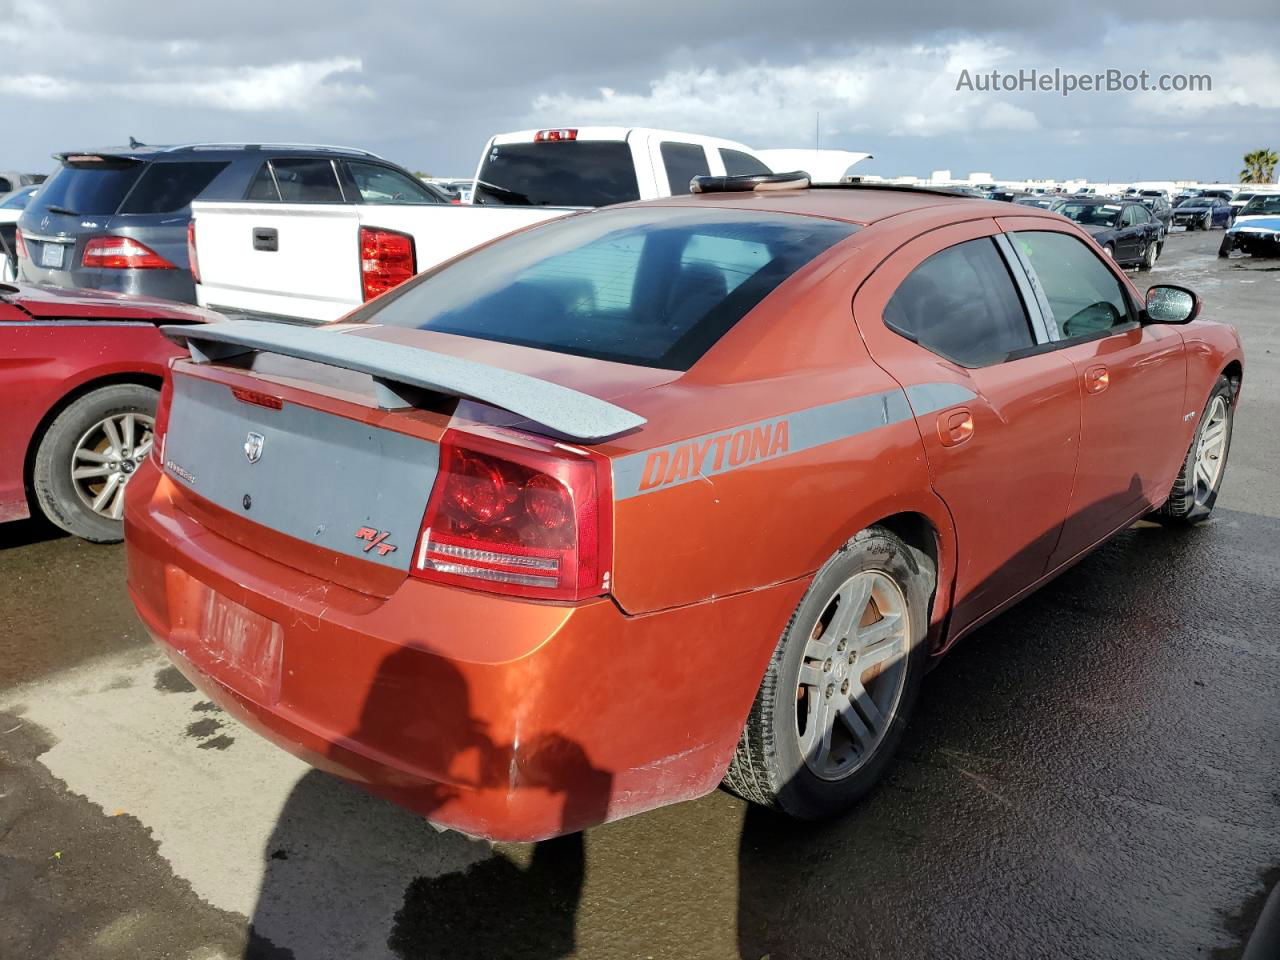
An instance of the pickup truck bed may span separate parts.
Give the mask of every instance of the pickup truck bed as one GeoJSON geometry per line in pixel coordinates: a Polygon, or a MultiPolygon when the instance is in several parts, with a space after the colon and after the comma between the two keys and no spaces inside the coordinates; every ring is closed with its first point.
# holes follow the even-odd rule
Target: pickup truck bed
{"type": "Polygon", "coordinates": [[[192,204],[195,242],[200,276],[199,298],[202,305],[240,315],[257,315],[324,322],[338,319],[362,304],[360,233],[362,227],[398,232],[412,237],[417,270],[426,269],[503,234],[575,211],[563,208],[510,206],[301,204],[198,201],[192,204]]]}

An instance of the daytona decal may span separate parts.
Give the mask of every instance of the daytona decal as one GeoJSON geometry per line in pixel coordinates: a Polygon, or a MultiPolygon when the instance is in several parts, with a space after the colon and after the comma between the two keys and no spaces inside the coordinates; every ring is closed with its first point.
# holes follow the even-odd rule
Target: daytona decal
{"type": "Polygon", "coordinates": [[[911,418],[929,413],[973,398],[975,393],[955,383],[913,385],[906,392],[895,390],[853,398],[739,426],[619,458],[614,465],[615,496],[619,501],[771,460],[831,442],[835,442],[911,418]]]}

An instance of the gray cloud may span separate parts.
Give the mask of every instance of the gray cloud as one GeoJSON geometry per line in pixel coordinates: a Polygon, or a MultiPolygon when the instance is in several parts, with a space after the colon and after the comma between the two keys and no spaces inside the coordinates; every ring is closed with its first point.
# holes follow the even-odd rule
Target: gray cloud
{"type": "Polygon", "coordinates": [[[340,142],[368,147],[415,168],[459,175],[470,172],[489,133],[523,126],[596,120],[668,126],[692,125],[760,146],[806,145],[819,110],[832,146],[873,151],[878,173],[981,169],[1005,176],[1227,176],[1263,130],[1278,130],[1276,63],[1273,0],[1223,5],[1208,23],[1200,0],[1170,0],[1123,12],[1113,3],[1034,5],[1018,0],[922,5],[815,2],[593,3],[582,0],[428,10],[408,0],[356,6],[290,0],[232,0],[196,6],[140,0],[127,9],[85,0],[0,0],[0,116],[7,132],[5,165],[45,168],[52,151],[121,142],[131,135],[153,142],[235,139],[340,142]],[[1200,70],[1214,74],[1214,98],[954,94],[954,77],[967,52],[1005,68],[1200,70]]]}

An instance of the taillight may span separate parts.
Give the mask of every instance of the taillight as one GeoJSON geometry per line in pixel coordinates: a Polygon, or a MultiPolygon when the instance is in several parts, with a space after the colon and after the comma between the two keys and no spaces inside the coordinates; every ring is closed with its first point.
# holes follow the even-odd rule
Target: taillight
{"type": "Polygon", "coordinates": [[[187,246],[188,258],[193,281],[197,284],[201,283],[198,264],[195,233],[194,220],[189,220],[187,227],[187,246]]]}
{"type": "Polygon", "coordinates": [[[578,130],[575,128],[560,128],[536,131],[534,138],[534,142],[546,142],[575,141],[577,136],[578,130]]]}
{"type": "Polygon", "coordinates": [[[416,256],[413,238],[407,234],[379,228],[361,227],[359,233],[360,258],[363,298],[367,301],[399,285],[412,277],[416,272],[416,256]]]}
{"type": "Polygon", "coordinates": [[[166,373],[161,392],[154,421],[151,454],[154,462],[163,469],[164,462],[164,446],[173,390],[172,380],[173,376],[171,367],[166,373]]]}
{"type": "Polygon", "coordinates": [[[26,259],[30,259],[26,244],[21,230],[16,228],[15,235],[15,239],[16,253],[19,258],[26,259]]]}
{"type": "Polygon", "coordinates": [[[112,236],[92,237],[86,244],[82,258],[82,266],[87,267],[118,269],[176,269],[173,264],[146,246],[128,237],[112,236]]]}
{"type": "Polygon", "coordinates": [[[441,440],[439,470],[425,514],[411,573],[418,578],[530,598],[573,601],[603,594],[609,589],[612,490],[609,461],[597,453],[529,436],[498,438],[450,429],[441,440]]]}

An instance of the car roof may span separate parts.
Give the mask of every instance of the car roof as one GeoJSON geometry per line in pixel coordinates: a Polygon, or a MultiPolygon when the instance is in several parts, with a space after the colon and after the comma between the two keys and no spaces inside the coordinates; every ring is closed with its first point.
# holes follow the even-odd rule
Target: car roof
{"type": "Polygon", "coordinates": [[[197,154],[203,156],[240,156],[250,153],[271,157],[285,155],[294,156],[308,153],[381,159],[378,155],[358,148],[315,144],[273,143],[218,143],[210,142],[172,145],[141,145],[134,147],[111,147],[87,150],[62,151],[53,155],[54,159],[61,161],[70,156],[105,156],[126,158],[136,160],[156,160],[185,158],[197,154]]]}
{"type": "Polygon", "coordinates": [[[924,209],[953,208],[958,211],[972,212],[978,216],[1008,216],[1010,207],[1008,203],[977,198],[969,195],[920,187],[880,184],[821,184],[805,188],[758,191],[731,191],[694,194],[641,203],[666,205],[673,204],[693,206],[743,208],[765,212],[798,214],[867,225],[904,213],[924,209]]]}

